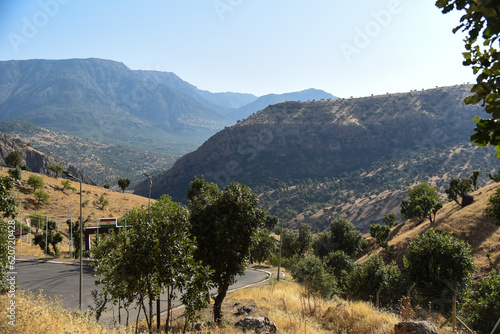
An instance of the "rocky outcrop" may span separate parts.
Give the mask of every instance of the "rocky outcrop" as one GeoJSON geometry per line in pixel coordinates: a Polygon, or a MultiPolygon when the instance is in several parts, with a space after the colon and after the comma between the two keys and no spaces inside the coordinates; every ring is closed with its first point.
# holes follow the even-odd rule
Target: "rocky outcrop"
{"type": "Polygon", "coordinates": [[[247,317],[240,320],[235,324],[235,327],[239,328],[244,331],[253,331],[260,334],[267,333],[277,333],[278,329],[274,322],[271,322],[268,317],[247,317]]]}
{"type": "Polygon", "coordinates": [[[436,328],[430,323],[426,321],[420,321],[418,322],[401,322],[395,325],[394,331],[395,330],[394,334],[439,334],[436,328]]]}
{"type": "Polygon", "coordinates": [[[87,184],[95,185],[94,181],[81,169],[67,163],[59,161],[38,151],[27,145],[17,140],[12,139],[0,132],[0,157],[1,159],[0,164],[5,167],[4,160],[7,155],[13,151],[23,151],[23,160],[22,165],[26,165],[32,172],[49,175],[54,175],[48,168],[53,164],[60,163],[64,166],[67,171],[87,184]]]}

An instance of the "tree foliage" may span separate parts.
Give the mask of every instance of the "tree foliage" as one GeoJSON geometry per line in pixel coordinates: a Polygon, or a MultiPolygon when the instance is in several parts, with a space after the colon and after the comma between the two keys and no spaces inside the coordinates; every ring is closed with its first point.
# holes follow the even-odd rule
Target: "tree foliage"
{"type": "Polygon", "coordinates": [[[467,197],[468,192],[472,191],[472,178],[463,179],[453,178],[450,182],[450,186],[444,190],[448,197],[448,201],[454,201],[463,208],[468,202],[464,201],[467,197]],[[459,196],[462,199],[459,202],[459,196]]]}
{"type": "Polygon", "coordinates": [[[407,271],[412,282],[416,283],[417,287],[421,293],[428,301],[433,299],[437,295],[448,295],[450,300],[443,300],[442,303],[449,304],[454,291],[458,291],[463,296],[469,288],[472,281],[472,275],[475,270],[470,247],[467,243],[456,238],[449,233],[429,229],[425,233],[414,238],[409,244],[404,256],[404,264],[407,271]]]}
{"type": "Polygon", "coordinates": [[[347,219],[343,217],[335,217],[330,224],[330,228],[328,231],[320,233],[314,240],[313,245],[314,253],[321,258],[323,258],[333,251],[340,250],[344,251],[348,256],[354,256],[367,246],[367,241],[351,222],[347,219]]]}
{"type": "Polygon", "coordinates": [[[438,210],[442,208],[443,205],[436,190],[426,183],[422,183],[408,190],[408,199],[402,201],[401,206],[401,214],[404,219],[418,218],[417,219],[420,224],[424,219],[428,218],[432,224],[435,220],[435,217],[438,210]]]}
{"type": "Polygon", "coordinates": [[[21,180],[22,178],[22,169],[18,166],[16,167],[8,170],[8,172],[9,176],[16,180],[21,180]]]}
{"type": "Polygon", "coordinates": [[[65,171],[65,170],[64,166],[60,163],[55,163],[57,164],[50,165],[47,169],[55,173],[56,176],[54,177],[58,178],[60,172],[61,173],[65,171]]]}
{"type": "Polygon", "coordinates": [[[454,28],[453,33],[461,30],[467,34],[464,40],[466,52],[463,53],[465,66],[471,66],[476,77],[476,81],[471,90],[473,94],[465,99],[466,104],[474,104],[481,103],[487,113],[490,114],[490,118],[482,118],[478,116],[474,118],[476,125],[475,132],[471,137],[471,141],[481,146],[494,145],[500,159],[500,125],[498,121],[500,117],[500,56],[498,35],[500,31],[500,6],[496,0],[477,1],[473,0],[437,0],[436,4],[445,14],[454,10],[464,11],[458,26],[454,28]]]}
{"type": "Polygon", "coordinates": [[[350,274],[354,268],[354,261],[353,257],[349,256],[344,252],[339,250],[330,253],[323,259],[323,263],[324,263],[327,271],[334,276],[337,283],[338,289],[342,292],[347,292],[348,286],[348,280],[350,274]]]}
{"type": "Polygon", "coordinates": [[[15,217],[17,206],[16,208],[15,199],[10,195],[9,191],[13,188],[14,184],[14,180],[10,177],[0,177],[0,213],[2,213],[4,218],[8,217],[13,218],[15,217]]]}
{"type": "Polygon", "coordinates": [[[126,178],[122,178],[118,180],[118,185],[122,190],[122,192],[126,192],[124,191],[127,189],[131,182],[130,179],[126,178]]]}
{"type": "Polygon", "coordinates": [[[36,200],[37,198],[38,204],[42,203],[45,204],[49,204],[50,197],[51,196],[47,193],[42,189],[38,189],[34,191],[34,196],[36,200]]]}
{"type": "MultiPolygon", "coordinates": [[[[126,214],[127,228],[115,233],[103,235],[97,245],[92,248],[94,275],[100,278],[96,281],[101,287],[101,295],[109,295],[111,301],[115,303],[121,301],[127,308],[134,302],[145,314],[148,327],[152,331],[153,301],[159,298],[161,293],[167,293],[168,314],[172,306],[172,302],[175,297],[174,289],[180,290],[183,294],[183,302],[189,305],[189,311],[194,312],[197,308],[206,306],[206,291],[208,291],[208,282],[202,278],[208,275],[207,268],[203,267],[193,259],[194,245],[189,235],[188,214],[187,210],[164,195],[155,203],[151,207],[149,218],[147,209],[135,208],[126,214]]],[[[167,316],[166,327],[168,329],[170,320],[167,316]]],[[[104,297],[103,302],[107,301],[104,297]]]]}
{"type": "Polygon", "coordinates": [[[495,225],[500,226],[500,187],[497,187],[494,194],[489,197],[487,206],[484,212],[485,215],[494,219],[494,221],[493,221],[495,225]]]}
{"type": "Polygon", "coordinates": [[[72,186],[72,181],[67,179],[63,180],[61,180],[61,184],[63,187],[62,191],[64,192],[65,189],[67,189],[71,191],[75,191],[76,189],[76,188],[72,186]]]}
{"type": "Polygon", "coordinates": [[[389,235],[390,231],[390,227],[386,225],[375,224],[371,224],[370,227],[370,235],[376,240],[377,244],[384,248],[388,247],[387,239],[389,235]]]}
{"type": "Polygon", "coordinates": [[[470,314],[467,319],[473,329],[481,332],[482,333],[489,333],[495,325],[500,313],[500,271],[493,270],[488,277],[482,280],[478,283],[477,288],[470,298],[470,314]]]}
{"type": "Polygon", "coordinates": [[[21,165],[23,158],[23,153],[20,151],[12,151],[5,157],[4,161],[6,165],[11,167],[15,168],[21,165]]]}
{"type": "Polygon", "coordinates": [[[396,302],[400,296],[398,292],[401,287],[405,282],[405,278],[401,271],[395,263],[385,264],[382,258],[378,255],[374,255],[364,262],[364,263],[356,265],[349,276],[349,291],[355,299],[367,300],[376,295],[378,290],[382,288],[380,298],[386,302],[396,302]]]}
{"type": "Polygon", "coordinates": [[[55,221],[49,221],[45,230],[44,228],[44,233],[36,235],[34,239],[34,244],[39,246],[41,250],[45,251],[46,245],[46,239],[47,241],[47,255],[59,256],[60,252],[59,251],[58,245],[63,239],[62,234],[56,230],[57,226],[55,221]],[[50,246],[52,246],[52,251],[50,247],[50,246]]]}
{"type": "Polygon", "coordinates": [[[253,260],[260,263],[264,262],[270,259],[274,253],[276,249],[276,240],[270,236],[268,229],[264,229],[259,231],[250,250],[250,253],[253,260]]]}
{"type": "MultiPolygon", "coordinates": [[[[2,219],[0,219],[0,294],[6,292],[6,285],[4,279],[8,270],[9,261],[8,254],[9,256],[8,249],[8,223],[2,219]]],[[[13,179],[9,177],[0,177],[0,212],[3,216],[3,218],[14,218],[16,213],[16,208],[15,199],[11,197],[9,191],[13,186],[13,179]]]]}
{"type": "Polygon", "coordinates": [[[247,186],[233,182],[221,191],[215,183],[209,183],[203,179],[196,178],[190,184],[190,188],[187,195],[191,216],[190,220],[192,236],[196,239],[197,247],[195,253],[195,258],[201,261],[212,269],[211,279],[217,286],[218,293],[214,305],[214,321],[220,322],[222,317],[221,306],[230,284],[234,283],[236,276],[244,273],[251,246],[259,227],[264,225],[265,214],[264,210],[258,203],[258,199],[247,186]]]}
{"type": "Polygon", "coordinates": [[[301,222],[298,232],[286,229],[283,230],[282,241],[282,256],[287,258],[291,258],[297,255],[302,256],[311,248],[313,239],[310,225],[302,223],[301,222]]]}
{"type": "Polygon", "coordinates": [[[398,224],[397,220],[398,216],[396,213],[387,213],[389,214],[385,214],[383,220],[384,224],[390,228],[391,228],[397,225],[398,224]]]}
{"type": "Polygon", "coordinates": [[[43,188],[44,184],[44,181],[42,176],[36,175],[30,175],[28,179],[28,185],[33,188],[33,191],[35,191],[38,189],[39,189],[43,188]]]}
{"type": "Polygon", "coordinates": [[[305,284],[311,292],[319,292],[323,298],[330,298],[337,290],[337,284],[334,276],[327,271],[323,262],[317,256],[305,256],[307,257],[300,258],[294,263],[291,269],[291,274],[298,283],[305,284]]]}

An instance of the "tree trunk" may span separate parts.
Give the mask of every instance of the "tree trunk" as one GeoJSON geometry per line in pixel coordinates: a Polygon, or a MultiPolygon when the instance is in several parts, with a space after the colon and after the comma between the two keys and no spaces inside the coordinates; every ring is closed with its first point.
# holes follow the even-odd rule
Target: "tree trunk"
{"type": "Polygon", "coordinates": [[[229,285],[226,283],[219,283],[218,292],[218,294],[214,302],[214,322],[219,323],[221,322],[222,318],[222,312],[221,307],[222,309],[222,303],[227,293],[227,292],[229,285]]]}
{"type": "Polygon", "coordinates": [[[167,315],[165,329],[165,333],[168,333],[169,329],[171,305],[172,298],[171,294],[173,293],[173,287],[171,290],[170,286],[167,286],[167,315]]]}

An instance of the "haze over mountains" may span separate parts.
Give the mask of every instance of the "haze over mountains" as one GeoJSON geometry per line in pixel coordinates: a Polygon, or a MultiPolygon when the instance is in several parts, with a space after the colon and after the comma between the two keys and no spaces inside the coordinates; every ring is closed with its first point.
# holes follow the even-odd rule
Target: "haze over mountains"
{"type": "MultiPolygon", "coordinates": [[[[154,152],[166,163],[160,167],[166,169],[174,158],[194,149],[218,131],[257,111],[262,101],[282,101],[289,99],[335,98],[329,93],[313,90],[283,95],[272,95],[271,99],[242,93],[213,93],[201,90],[181,79],[173,73],[153,71],[132,71],[122,63],[101,59],[71,59],[65,60],[0,61],[0,120],[10,120],[19,118],[57,133],[84,138],[93,142],[123,146],[122,150],[134,150],[154,152]],[[255,107],[247,107],[248,103],[255,103],[255,107]]],[[[23,122],[17,122],[16,132],[8,132],[9,125],[4,125],[2,129],[12,136],[30,141],[30,126],[23,122]]],[[[97,182],[112,182],[99,175],[93,175],[97,182]]],[[[149,171],[161,166],[148,166],[149,171]]],[[[136,174],[122,177],[138,178],[136,174]]],[[[34,145],[38,139],[32,137],[34,145]]],[[[140,152],[131,155],[140,156],[140,152]]],[[[104,168],[113,168],[109,164],[104,168]]]]}

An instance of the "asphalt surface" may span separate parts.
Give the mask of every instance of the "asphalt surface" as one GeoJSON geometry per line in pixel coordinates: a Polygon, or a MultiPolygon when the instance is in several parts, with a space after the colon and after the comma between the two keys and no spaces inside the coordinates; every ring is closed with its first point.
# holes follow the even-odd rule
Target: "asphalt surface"
{"type": "MultiPolygon", "coordinates": [[[[49,297],[56,297],[60,300],[63,307],[72,310],[78,310],[79,294],[79,264],[43,263],[36,260],[30,261],[17,261],[15,269],[16,283],[18,283],[21,290],[29,290],[37,295],[41,293],[49,297]]],[[[90,306],[95,304],[90,291],[96,290],[95,280],[89,267],[83,266],[83,280],[82,311],[90,310],[90,306]]],[[[248,269],[244,276],[239,276],[236,283],[229,288],[232,290],[258,283],[266,279],[268,276],[266,272],[248,269]]],[[[112,305],[108,305],[109,310],[103,313],[100,321],[111,325],[118,320],[118,307],[111,308],[112,305]]],[[[129,323],[134,322],[137,315],[137,310],[132,310],[129,315],[129,323]]],[[[161,312],[166,311],[167,305],[165,298],[160,298],[161,302],[161,312]]],[[[122,310],[122,324],[126,314],[122,310]]],[[[176,301],[175,306],[180,305],[179,301],[176,301]]],[[[154,305],[156,311],[156,302],[154,305]]]]}

